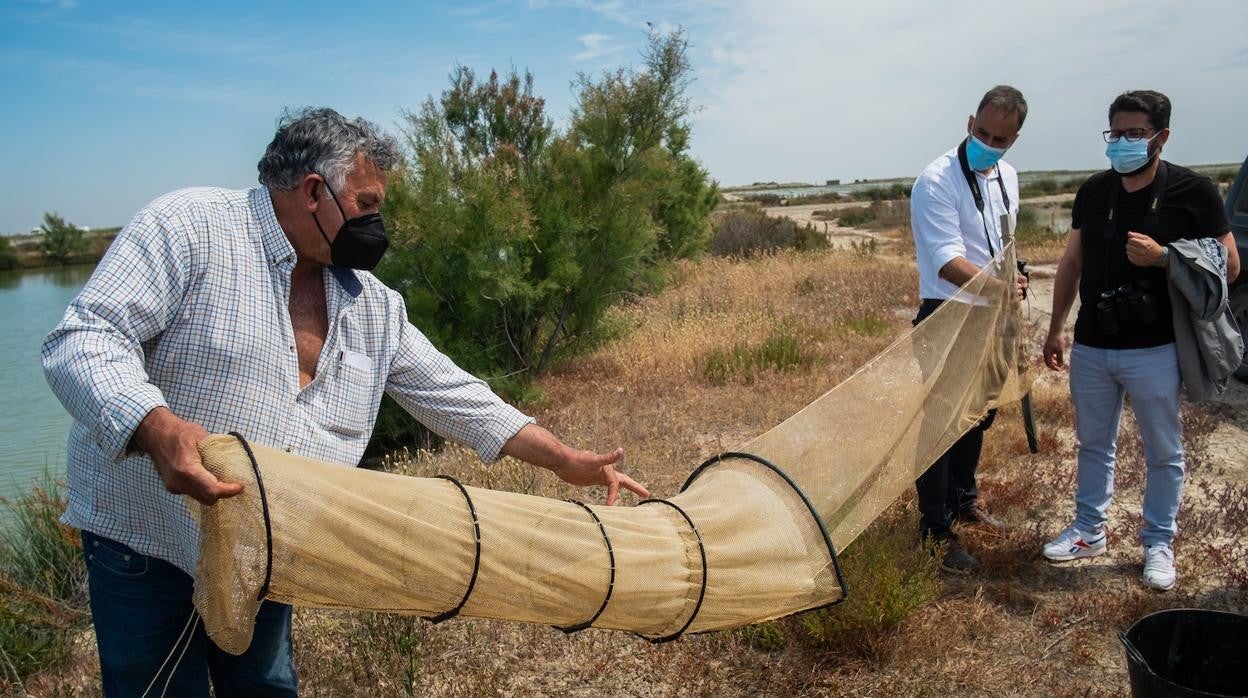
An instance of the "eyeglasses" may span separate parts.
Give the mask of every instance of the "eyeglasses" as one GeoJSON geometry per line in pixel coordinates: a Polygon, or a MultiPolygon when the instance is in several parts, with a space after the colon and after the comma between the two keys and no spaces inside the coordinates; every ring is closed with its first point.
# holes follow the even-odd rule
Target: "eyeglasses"
{"type": "Polygon", "coordinates": [[[1118,130],[1112,129],[1103,131],[1103,138],[1108,143],[1114,143],[1124,138],[1129,142],[1137,142],[1148,138],[1150,132],[1155,132],[1155,129],[1149,128],[1131,128],[1124,130],[1118,130]]]}

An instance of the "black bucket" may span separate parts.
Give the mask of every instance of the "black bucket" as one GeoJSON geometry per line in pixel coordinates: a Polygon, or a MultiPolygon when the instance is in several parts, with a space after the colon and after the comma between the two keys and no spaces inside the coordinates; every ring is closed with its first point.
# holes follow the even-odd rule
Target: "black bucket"
{"type": "Polygon", "coordinates": [[[1171,697],[1248,696],[1248,616],[1225,612],[1196,609],[1172,609],[1151,614],[1137,621],[1120,637],[1126,649],[1131,695],[1135,698],[1171,697]]]}

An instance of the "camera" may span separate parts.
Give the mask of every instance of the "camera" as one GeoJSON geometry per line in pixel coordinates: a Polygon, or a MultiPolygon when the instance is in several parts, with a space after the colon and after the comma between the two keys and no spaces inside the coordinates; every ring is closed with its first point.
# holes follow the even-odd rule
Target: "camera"
{"type": "MultiPolygon", "coordinates": [[[[1025,279],[1030,280],[1030,273],[1028,269],[1026,260],[1018,259],[1016,263],[1018,271],[1025,279]]],[[[1027,288],[1024,288],[1022,292],[1022,297],[1025,301],[1028,293],[1027,288]]]]}
{"type": "Polygon", "coordinates": [[[1158,320],[1157,308],[1158,301],[1149,282],[1141,280],[1136,280],[1102,292],[1095,307],[1098,321],[1103,332],[1107,335],[1114,335],[1126,327],[1149,325],[1158,320]]]}

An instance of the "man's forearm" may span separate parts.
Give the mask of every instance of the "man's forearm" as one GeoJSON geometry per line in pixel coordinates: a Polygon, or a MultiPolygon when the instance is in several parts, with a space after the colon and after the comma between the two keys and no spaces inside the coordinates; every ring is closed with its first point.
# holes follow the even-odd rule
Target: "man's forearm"
{"type": "Polygon", "coordinates": [[[979,273],[980,269],[963,257],[959,256],[945,264],[939,271],[939,276],[943,279],[959,287],[961,287],[979,273]]]}
{"type": "Polygon", "coordinates": [[[504,455],[511,456],[537,466],[553,470],[567,460],[568,447],[548,430],[535,424],[528,424],[506,442],[500,452],[504,455]]]}

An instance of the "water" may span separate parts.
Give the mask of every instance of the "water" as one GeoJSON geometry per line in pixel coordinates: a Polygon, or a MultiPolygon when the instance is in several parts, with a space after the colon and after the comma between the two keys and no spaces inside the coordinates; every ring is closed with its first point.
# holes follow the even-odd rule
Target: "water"
{"type": "Polygon", "coordinates": [[[894,180],[878,180],[830,185],[822,185],[762,188],[745,190],[727,190],[732,193],[747,198],[765,195],[772,195],[788,199],[834,193],[845,195],[869,189],[890,187],[893,183],[901,183],[910,186],[914,180],[900,179],[894,180]]]}
{"type": "MultiPolygon", "coordinates": [[[[747,199],[764,195],[774,195],[787,200],[833,193],[846,195],[877,188],[887,188],[899,183],[909,188],[913,183],[913,179],[898,178],[900,179],[876,180],[829,185],[819,185],[763,188],[738,190],[732,189],[726,190],[747,199]]],[[[1020,187],[1041,179],[1053,179],[1060,182],[1070,180],[1083,180],[1094,171],[1086,172],[1024,172],[1018,174],[1020,187]]]]}
{"type": "Polygon", "coordinates": [[[72,420],[48,387],[41,368],[40,349],[44,337],[59,320],[68,304],[86,282],[94,266],[87,265],[52,269],[0,271],[0,318],[4,322],[0,335],[0,486],[0,497],[11,498],[23,492],[47,470],[59,476],[64,473],[66,437],[72,420]]]}

